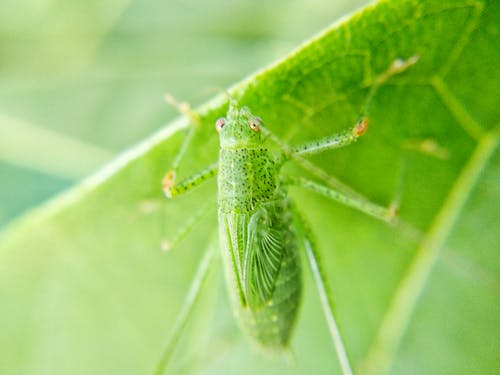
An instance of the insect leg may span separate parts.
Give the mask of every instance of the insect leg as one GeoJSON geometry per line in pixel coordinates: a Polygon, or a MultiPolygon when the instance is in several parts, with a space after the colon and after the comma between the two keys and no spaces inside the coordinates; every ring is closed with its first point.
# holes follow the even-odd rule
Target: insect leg
{"type": "Polygon", "coordinates": [[[333,135],[301,145],[292,149],[294,153],[299,155],[319,153],[330,149],[334,149],[346,146],[356,141],[359,137],[365,133],[368,127],[368,119],[367,115],[372,101],[378,89],[392,77],[404,71],[418,61],[419,57],[415,55],[406,60],[398,59],[393,62],[386,70],[374,78],[362,108],[362,116],[355,126],[349,129],[333,135]]]}
{"type": "Polygon", "coordinates": [[[362,135],[363,135],[368,127],[368,118],[364,117],[352,128],[324,138],[306,143],[302,145],[293,148],[292,152],[297,155],[302,155],[319,153],[331,149],[340,148],[349,145],[357,140],[362,135]]]}
{"type": "MultiPolygon", "coordinates": [[[[162,181],[163,190],[166,197],[169,198],[182,194],[199,185],[208,179],[214,176],[217,172],[217,163],[214,163],[206,169],[197,174],[191,176],[178,184],[175,183],[175,169],[167,172],[162,181]]],[[[204,218],[209,211],[212,205],[209,202],[199,209],[190,217],[189,221],[182,226],[177,232],[172,240],[161,239],[160,247],[163,251],[167,251],[173,248],[187,236],[196,225],[198,223],[204,218]]]]}
{"type": "Polygon", "coordinates": [[[217,174],[218,167],[218,163],[216,162],[208,167],[202,171],[187,178],[179,183],[175,183],[176,175],[174,168],[166,173],[162,181],[163,190],[166,197],[169,198],[185,193],[195,187],[199,185],[217,174]]]}
{"type": "Polygon", "coordinates": [[[171,170],[175,170],[178,166],[188,147],[191,142],[196,130],[197,126],[200,122],[200,119],[197,113],[191,109],[188,103],[184,102],[180,102],[175,99],[171,94],[165,94],[165,101],[169,104],[174,107],[178,110],[180,114],[186,115],[191,121],[191,126],[187,135],[183,142],[179,151],[172,164],[171,170]]]}
{"type": "Polygon", "coordinates": [[[330,333],[331,338],[342,370],[343,375],[353,375],[352,367],[348,358],[347,351],[340,332],[333,309],[333,301],[326,277],[321,268],[319,256],[315,247],[312,234],[305,221],[296,209],[293,209],[294,219],[297,229],[303,241],[308,261],[317,287],[324,313],[330,333]]]}
{"type": "Polygon", "coordinates": [[[189,117],[191,120],[192,125],[179,150],[172,164],[171,169],[167,172],[163,178],[162,183],[164,193],[167,198],[171,198],[177,195],[182,194],[213,176],[217,173],[217,163],[212,164],[204,170],[187,178],[179,184],[176,184],[176,171],[194,136],[198,125],[200,121],[198,114],[192,110],[186,102],[178,102],[172,95],[168,94],[164,97],[167,102],[176,108],[181,113],[189,117]]]}
{"type": "Polygon", "coordinates": [[[175,235],[172,240],[161,240],[161,249],[164,251],[169,251],[177,246],[191,231],[210,211],[212,207],[212,202],[209,202],[196,211],[184,225],[179,229],[175,235]]]}
{"type": "Polygon", "coordinates": [[[417,63],[419,59],[419,55],[414,55],[405,60],[401,59],[395,59],[392,63],[386,70],[379,74],[374,78],[373,77],[371,85],[362,110],[362,116],[367,116],[365,115],[369,112],[369,108],[374,97],[379,88],[389,80],[393,76],[401,73],[411,66],[417,63]]]}
{"type": "Polygon", "coordinates": [[[390,66],[384,71],[373,78],[370,78],[370,89],[362,106],[361,115],[360,119],[354,127],[326,137],[321,139],[312,141],[296,147],[290,147],[283,142],[266,128],[262,129],[264,134],[281,148],[283,153],[279,159],[280,164],[292,158],[307,169],[311,166],[302,158],[302,155],[316,154],[327,150],[334,149],[346,146],[356,141],[359,137],[365,133],[368,128],[368,119],[367,115],[373,99],[378,90],[382,86],[392,77],[403,72],[418,61],[419,56],[415,55],[405,60],[399,59],[394,60],[390,66]]]}
{"type": "Polygon", "coordinates": [[[190,285],[189,290],[170,337],[153,372],[154,375],[163,375],[168,366],[177,344],[194,310],[195,305],[207,280],[214,256],[215,251],[213,247],[209,247],[205,253],[199,265],[195,275],[190,285]]]}
{"type": "Polygon", "coordinates": [[[343,192],[337,190],[328,186],[323,185],[302,177],[287,177],[283,180],[285,184],[298,186],[315,192],[334,200],[365,213],[380,220],[388,222],[395,223],[397,212],[396,208],[391,206],[387,208],[376,204],[362,197],[358,194],[353,195],[343,192]]]}
{"type": "Polygon", "coordinates": [[[362,116],[355,126],[349,129],[333,135],[301,145],[292,149],[294,153],[299,155],[319,153],[331,149],[341,148],[355,142],[359,137],[365,133],[368,127],[368,119],[367,115],[372,101],[379,88],[391,77],[402,72],[418,61],[418,56],[413,56],[406,60],[396,59],[389,67],[389,68],[374,78],[362,109],[362,116]]]}

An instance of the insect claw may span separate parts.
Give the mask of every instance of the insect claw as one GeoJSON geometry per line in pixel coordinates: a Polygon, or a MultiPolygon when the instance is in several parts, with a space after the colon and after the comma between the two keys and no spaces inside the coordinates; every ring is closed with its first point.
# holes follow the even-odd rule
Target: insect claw
{"type": "Polygon", "coordinates": [[[353,128],[352,130],[352,134],[353,134],[355,138],[357,138],[364,134],[368,128],[369,124],[368,118],[367,117],[363,117],[353,128]]]}
{"type": "Polygon", "coordinates": [[[180,102],[175,99],[171,94],[167,93],[164,97],[165,102],[166,102],[179,110],[179,112],[186,114],[190,111],[190,107],[188,103],[186,102],[180,102]]]}
{"type": "Polygon", "coordinates": [[[389,74],[394,75],[392,74],[397,74],[403,71],[408,67],[417,63],[420,57],[419,55],[414,55],[409,58],[405,60],[404,60],[400,58],[396,59],[392,64],[389,69],[389,74]]]}
{"type": "Polygon", "coordinates": [[[388,212],[387,218],[388,222],[392,222],[395,218],[399,216],[399,207],[397,203],[395,202],[393,203],[391,203],[391,204],[388,208],[387,214],[388,212]]]}
{"type": "Polygon", "coordinates": [[[165,102],[171,105],[177,109],[180,113],[185,115],[189,117],[195,124],[199,124],[200,123],[200,119],[198,115],[191,108],[188,102],[181,102],[177,100],[174,96],[168,93],[164,95],[164,98],[165,102]]]}
{"type": "Polygon", "coordinates": [[[163,252],[167,252],[171,250],[172,246],[172,245],[169,241],[165,240],[162,240],[160,243],[160,247],[163,252]]]}
{"type": "Polygon", "coordinates": [[[172,193],[172,189],[175,184],[175,179],[176,175],[174,170],[167,172],[162,180],[162,186],[164,194],[167,198],[172,198],[173,194],[172,193]]]}

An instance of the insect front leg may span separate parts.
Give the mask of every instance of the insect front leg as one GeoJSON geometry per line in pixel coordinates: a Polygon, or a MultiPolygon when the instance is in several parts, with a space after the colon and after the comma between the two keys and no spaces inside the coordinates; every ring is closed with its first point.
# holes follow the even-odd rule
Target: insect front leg
{"type": "MultiPolygon", "coordinates": [[[[196,304],[200,298],[204,288],[208,281],[210,272],[214,265],[215,246],[210,246],[205,250],[204,255],[190,284],[189,289],[167,343],[160,356],[153,373],[159,375],[166,373],[176,348],[195,310],[196,304]]],[[[172,164],[171,168],[162,179],[162,186],[164,194],[168,199],[185,193],[211,178],[217,174],[218,166],[217,161],[203,170],[183,180],[179,183],[176,182],[176,171],[179,165],[195,135],[199,121],[198,115],[185,103],[179,103],[168,94],[165,100],[173,105],[182,113],[187,115],[191,120],[192,125],[187,134],[172,164]]],[[[194,227],[205,217],[213,206],[208,202],[192,213],[190,218],[180,229],[172,241],[162,241],[161,246],[163,250],[169,250],[176,245],[189,234],[194,227]]]]}
{"type": "Polygon", "coordinates": [[[308,162],[301,157],[303,156],[318,153],[332,149],[340,148],[351,144],[356,141],[359,137],[365,133],[368,127],[368,115],[371,104],[380,87],[390,80],[390,78],[403,72],[418,62],[420,56],[414,55],[405,60],[401,59],[394,60],[390,66],[384,71],[369,79],[370,83],[370,88],[362,106],[360,120],[351,128],[318,140],[311,141],[302,145],[295,147],[291,147],[284,143],[269,130],[263,127],[263,134],[279,146],[282,150],[282,154],[277,161],[281,164],[292,158],[306,169],[314,172],[314,167],[308,162]]]}
{"type": "Polygon", "coordinates": [[[176,183],[176,175],[175,168],[167,172],[162,180],[162,185],[164,194],[168,198],[172,198],[175,196],[183,194],[194,188],[204,182],[208,180],[216,175],[218,170],[218,162],[215,162],[202,171],[191,176],[185,179],[179,183],[176,183]]]}
{"type": "Polygon", "coordinates": [[[168,94],[164,97],[166,101],[173,106],[181,113],[187,115],[191,120],[192,125],[177,154],[172,164],[171,168],[165,175],[162,180],[163,192],[167,198],[173,198],[173,197],[184,193],[199,185],[217,174],[217,169],[218,163],[216,162],[212,164],[200,172],[193,175],[178,183],[176,183],[176,171],[189,146],[192,141],[196,131],[197,126],[200,122],[198,114],[191,109],[187,103],[183,102],[179,102],[172,96],[168,94]]]}
{"type": "MultiPolygon", "coordinates": [[[[171,170],[166,173],[162,181],[162,186],[164,194],[168,199],[185,193],[211,178],[217,174],[217,163],[214,163],[202,171],[189,177],[177,184],[175,180],[176,175],[175,170],[171,170]]],[[[206,205],[196,211],[185,225],[183,225],[173,239],[169,241],[164,239],[161,242],[161,249],[165,251],[172,249],[181,241],[185,238],[198,222],[200,222],[210,210],[211,206],[208,202],[206,205]]]]}
{"type": "MultiPolygon", "coordinates": [[[[162,181],[163,192],[168,199],[185,193],[211,178],[217,174],[218,166],[216,162],[202,171],[189,177],[177,184],[175,180],[175,170],[171,170],[166,173],[162,181]]],[[[173,248],[187,236],[190,232],[206,215],[212,207],[209,201],[202,207],[195,212],[194,212],[189,221],[182,226],[172,240],[167,240],[163,239],[160,244],[163,251],[167,251],[173,248]]]]}
{"type": "Polygon", "coordinates": [[[337,355],[343,375],[352,375],[353,371],[348,357],[346,348],[341,335],[340,330],[335,317],[333,309],[333,301],[326,277],[322,270],[318,254],[313,240],[313,236],[306,222],[297,210],[293,207],[292,211],[296,228],[301,239],[302,238],[308,261],[320,298],[323,310],[333,344],[336,351],[337,355]]]}
{"type": "Polygon", "coordinates": [[[368,117],[363,117],[355,126],[351,128],[324,138],[306,143],[293,148],[291,151],[297,155],[307,155],[319,153],[327,150],[340,148],[349,145],[357,140],[362,135],[365,133],[368,127],[368,117]]]}

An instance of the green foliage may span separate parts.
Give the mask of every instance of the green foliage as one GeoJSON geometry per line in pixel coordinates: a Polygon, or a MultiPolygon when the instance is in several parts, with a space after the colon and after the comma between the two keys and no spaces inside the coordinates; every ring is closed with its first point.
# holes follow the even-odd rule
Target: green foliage
{"type": "MultiPolygon", "coordinates": [[[[491,374],[498,373],[498,327],[500,323],[498,233],[499,158],[496,152],[498,129],[498,3],[494,1],[383,1],[332,27],[272,67],[262,71],[234,87],[231,93],[263,119],[267,127],[291,144],[322,137],[354,124],[374,78],[397,59],[419,55],[419,62],[384,85],[376,95],[370,111],[371,127],[356,146],[310,158],[314,163],[374,201],[387,206],[400,193],[400,216],[407,225],[394,228],[326,199],[297,189],[290,192],[314,231],[334,297],[338,319],[353,364],[364,373],[491,374]]],[[[215,200],[214,182],[174,201],[163,201],[160,179],[177,154],[188,127],[188,121],[181,118],[114,161],[104,171],[50,203],[35,210],[6,229],[0,239],[1,373],[73,374],[148,373],[153,369],[178,313],[197,264],[206,248],[217,244],[216,214],[209,215],[172,253],[160,252],[160,241],[171,237],[206,201],[215,200]]],[[[306,270],[304,302],[292,346],[297,364],[291,367],[281,358],[268,358],[252,350],[233,322],[218,272],[214,272],[175,355],[173,372],[260,374],[330,373],[339,371],[315,290],[306,270]]],[[[223,94],[199,109],[201,123],[178,171],[182,179],[217,159],[217,137],[213,127],[214,120],[225,113],[227,102],[223,94]]]]}

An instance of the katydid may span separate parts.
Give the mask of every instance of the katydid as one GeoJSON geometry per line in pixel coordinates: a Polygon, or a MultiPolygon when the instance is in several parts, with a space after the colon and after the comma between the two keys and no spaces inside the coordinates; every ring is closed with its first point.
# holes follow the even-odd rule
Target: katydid
{"type": "MultiPolygon", "coordinates": [[[[390,221],[395,217],[395,209],[379,206],[360,197],[302,177],[287,176],[282,173],[282,166],[291,159],[314,173],[314,167],[303,156],[349,145],[358,140],[368,128],[368,119],[364,115],[353,127],[334,135],[296,147],[291,147],[283,143],[265,127],[262,120],[245,107],[241,107],[231,98],[226,118],[217,119],[215,127],[219,134],[220,149],[218,162],[179,183],[175,182],[175,170],[169,170],[163,180],[163,190],[166,197],[172,198],[191,189],[212,177],[217,175],[218,193],[218,219],[220,246],[228,289],[231,299],[234,313],[242,330],[252,342],[268,351],[278,352],[286,350],[289,346],[299,309],[302,289],[300,258],[300,249],[305,249],[319,292],[332,339],[344,374],[352,374],[352,369],[333,313],[332,302],[325,277],[321,270],[313,240],[307,225],[287,195],[288,186],[295,185],[318,193],[364,212],[381,220],[390,221]],[[264,144],[268,139],[276,143],[280,149],[279,155],[273,155],[264,144]]],[[[392,75],[400,72],[417,61],[416,56],[404,61],[397,60],[388,70],[377,77],[369,93],[364,110],[365,114],[376,89],[392,75]]],[[[173,335],[178,338],[187,318],[187,312],[194,302],[191,298],[173,335]]],[[[175,342],[170,342],[156,373],[162,373],[175,342]]],[[[202,271],[192,289],[194,297],[199,291],[199,284],[207,267],[203,261],[202,271]]]]}

